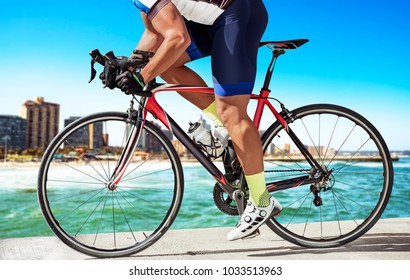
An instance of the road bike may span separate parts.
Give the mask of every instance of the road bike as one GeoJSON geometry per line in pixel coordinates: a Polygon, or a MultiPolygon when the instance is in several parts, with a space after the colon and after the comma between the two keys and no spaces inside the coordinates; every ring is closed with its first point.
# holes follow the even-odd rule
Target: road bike
{"type": "MultiPolygon", "coordinates": [[[[184,193],[184,173],[180,157],[171,141],[158,124],[160,122],[214,178],[213,197],[216,207],[228,215],[240,215],[250,194],[240,164],[230,143],[220,159],[215,160],[204,152],[159,104],[155,98],[158,93],[169,91],[214,94],[213,88],[163,84],[153,81],[139,95],[130,95],[130,106],[126,112],[102,112],[83,117],[66,126],[49,145],[43,157],[38,178],[38,198],[45,219],[52,230],[65,244],[78,251],[96,257],[120,257],[135,254],[151,246],[165,234],[177,216],[184,193]],[[147,120],[151,114],[154,120],[147,120]]],[[[278,235],[288,241],[301,246],[313,248],[325,248],[343,245],[356,239],[368,231],[378,220],[386,207],[392,190],[393,178],[392,160],[387,145],[378,131],[366,118],[351,110],[337,105],[325,104],[308,105],[289,111],[282,102],[269,96],[271,79],[278,57],[305,44],[307,39],[261,42],[260,46],[267,46],[273,53],[260,94],[251,94],[251,100],[257,103],[253,119],[256,126],[260,127],[262,116],[267,111],[272,113],[270,124],[261,137],[263,143],[265,174],[268,190],[283,206],[281,213],[268,220],[265,224],[278,235]],[[272,99],[280,105],[279,111],[271,104],[272,99]]],[[[92,59],[92,80],[96,75],[94,63],[104,64],[104,71],[107,81],[126,69],[141,69],[154,54],[137,50],[135,58],[117,57],[111,52],[103,55],[97,50],[90,52],[92,59]]]]}

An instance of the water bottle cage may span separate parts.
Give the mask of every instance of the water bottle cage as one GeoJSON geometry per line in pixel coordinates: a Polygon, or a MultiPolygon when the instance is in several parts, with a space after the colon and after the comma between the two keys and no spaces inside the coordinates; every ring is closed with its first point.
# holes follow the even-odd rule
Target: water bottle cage
{"type": "Polygon", "coordinates": [[[222,145],[213,138],[211,138],[211,143],[210,145],[204,144],[201,142],[194,139],[193,139],[203,152],[204,151],[210,158],[215,159],[216,159],[222,156],[224,152],[223,150],[222,153],[218,154],[218,149],[222,147],[222,145]]]}

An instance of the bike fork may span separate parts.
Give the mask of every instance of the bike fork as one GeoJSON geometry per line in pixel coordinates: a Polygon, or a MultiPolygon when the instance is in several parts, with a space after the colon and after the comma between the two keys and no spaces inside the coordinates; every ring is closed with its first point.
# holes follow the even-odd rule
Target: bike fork
{"type": "Polygon", "coordinates": [[[128,110],[128,119],[129,125],[126,129],[127,137],[126,143],[120,157],[114,170],[111,176],[110,181],[109,187],[112,191],[117,186],[123,177],[128,166],[131,161],[133,155],[139,141],[143,128],[145,120],[142,117],[142,110],[134,110],[133,106],[134,104],[133,100],[131,100],[130,108],[128,110]]]}

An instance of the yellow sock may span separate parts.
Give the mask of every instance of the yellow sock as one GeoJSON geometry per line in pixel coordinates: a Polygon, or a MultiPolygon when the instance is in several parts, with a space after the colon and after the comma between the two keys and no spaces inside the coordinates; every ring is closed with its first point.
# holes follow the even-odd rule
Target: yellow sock
{"type": "Polygon", "coordinates": [[[213,123],[217,126],[223,127],[223,125],[217,114],[216,109],[216,103],[214,100],[207,108],[202,111],[213,121],[213,123]]]}
{"type": "Polygon", "coordinates": [[[262,173],[254,174],[256,175],[245,176],[250,192],[250,199],[253,204],[259,207],[265,207],[269,205],[270,201],[270,196],[267,190],[266,185],[264,174],[264,172],[260,172],[262,173]]]}

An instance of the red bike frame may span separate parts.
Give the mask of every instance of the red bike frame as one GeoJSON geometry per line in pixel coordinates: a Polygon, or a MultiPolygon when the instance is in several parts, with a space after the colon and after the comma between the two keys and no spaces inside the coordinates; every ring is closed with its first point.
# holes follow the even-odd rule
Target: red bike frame
{"type": "MultiPolygon", "coordinates": [[[[227,183],[223,174],[204,153],[199,150],[196,145],[180,127],[166,112],[156,100],[155,95],[160,92],[170,91],[198,93],[205,94],[214,94],[213,88],[205,87],[190,87],[170,85],[166,85],[152,90],[152,97],[146,99],[144,117],[145,120],[148,112],[152,114],[157,119],[168,129],[174,134],[177,139],[183,143],[183,144],[197,159],[213,176],[217,181],[223,185],[226,185],[227,183]]],[[[252,94],[250,99],[257,100],[257,105],[253,121],[258,129],[259,127],[265,106],[267,106],[276,118],[283,126],[287,128],[287,124],[283,117],[278,112],[268,100],[269,92],[268,90],[261,90],[260,95],[252,94]]]]}
{"type": "MultiPolygon", "coordinates": [[[[150,98],[145,106],[146,109],[164,124],[167,128],[171,130],[171,128],[168,120],[168,116],[163,108],[158,103],[155,98],[155,94],[161,92],[169,91],[186,92],[206,94],[214,95],[214,89],[207,87],[186,87],[182,86],[166,85],[165,87],[161,87],[156,89],[152,91],[153,96],[150,98]]],[[[260,94],[251,94],[251,99],[257,100],[257,106],[254,115],[253,121],[256,127],[259,129],[260,124],[263,113],[265,106],[267,106],[278,121],[287,129],[287,123],[274,107],[268,100],[269,94],[270,94],[269,90],[262,89],[260,94]]]]}

